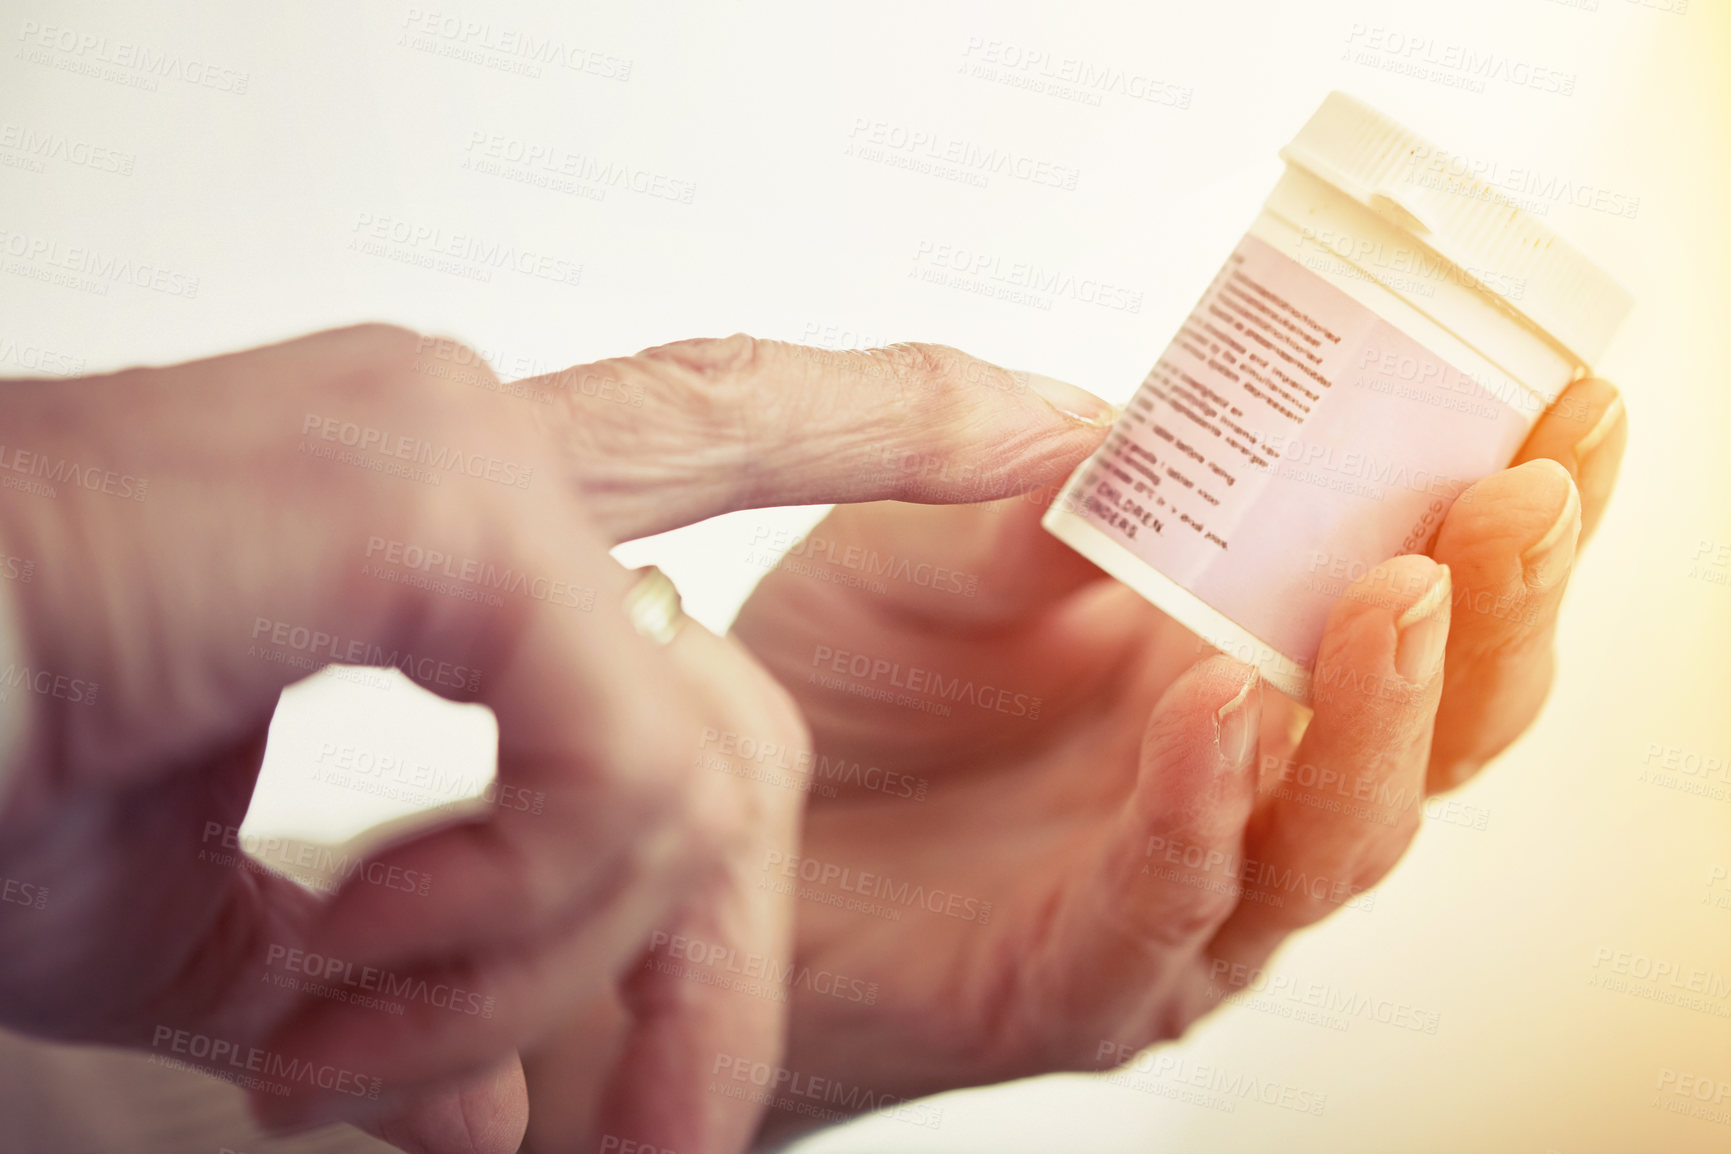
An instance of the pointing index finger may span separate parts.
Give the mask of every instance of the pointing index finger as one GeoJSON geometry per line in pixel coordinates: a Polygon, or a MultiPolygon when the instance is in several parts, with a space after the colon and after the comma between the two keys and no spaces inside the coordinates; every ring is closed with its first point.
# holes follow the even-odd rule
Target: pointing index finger
{"type": "Polygon", "coordinates": [[[894,499],[928,504],[988,501],[1057,482],[1101,441],[1114,413],[1110,405],[1082,390],[1038,374],[1011,372],[942,345],[904,344],[864,351],[833,351],[739,336],[681,341],[596,366],[641,390],[641,407],[620,406],[571,389],[542,419],[566,454],[569,474],[596,506],[594,513],[615,541],[651,534],[738,508],[894,499]]]}

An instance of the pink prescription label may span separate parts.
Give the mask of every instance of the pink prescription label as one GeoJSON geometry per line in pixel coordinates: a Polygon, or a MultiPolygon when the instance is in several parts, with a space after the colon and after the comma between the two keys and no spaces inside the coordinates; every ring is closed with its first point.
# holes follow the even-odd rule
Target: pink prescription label
{"type": "Polygon", "coordinates": [[[1307,669],[1312,665],[1330,607],[1349,584],[1389,557],[1428,550],[1448,508],[1464,488],[1507,465],[1529,431],[1530,420],[1487,388],[1267,242],[1246,235],[1143,384],[1108,439],[1066,492],[1063,504],[1108,537],[1307,669]]]}

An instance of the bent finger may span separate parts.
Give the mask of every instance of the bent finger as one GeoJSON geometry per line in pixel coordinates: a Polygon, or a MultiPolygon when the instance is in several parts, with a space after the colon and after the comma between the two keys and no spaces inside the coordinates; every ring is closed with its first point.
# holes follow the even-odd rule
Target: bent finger
{"type": "MultiPolygon", "coordinates": [[[[632,926],[630,939],[616,942],[620,964],[673,904],[681,872],[692,863],[689,835],[698,805],[688,786],[704,740],[694,707],[686,708],[678,675],[685,650],[706,650],[725,643],[694,622],[688,622],[663,650],[647,654],[656,662],[636,686],[655,684],[656,694],[621,684],[611,696],[624,708],[660,707],[658,724],[640,718],[635,738],[582,747],[575,741],[552,745],[535,729],[537,697],[551,710],[562,686],[539,680],[522,685],[519,696],[499,698],[499,775],[487,811],[373,852],[326,910],[312,933],[319,951],[360,964],[401,967],[475,951],[495,952],[559,932],[620,901],[644,904],[645,924],[632,926]]],[[[635,651],[651,644],[634,634],[623,640],[635,651]]],[[[576,723],[578,712],[566,707],[566,717],[576,723]]]]}
{"type": "Polygon", "coordinates": [[[1262,688],[1254,670],[1228,658],[1216,657],[1196,664],[1164,693],[1152,712],[1142,740],[1137,784],[1121,813],[1114,834],[1089,854],[1067,884],[1058,923],[1041,943],[1043,954],[1029,960],[1030,979],[1045,998],[1063,1000],[1046,1018],[1086,1029],[1087,1056],[1096,1063],[1125,1047],[1130,1053],[1169,1031],[1170,984],[1233,911],[1239,891],[1234,864],[1241,858],[1243,830],[1255,800],[1254,764],[1262,688]]]}
{"type": "Polygon", "coordinates": [[[1449,567],[1455,588],[1446,672],[1427,784],[1434,791],[1460,786],[1532,723],[1549,691],[1554,671],[1553,647],[1557,617],[1575,558],[1584,505],[1567,471],[1551,458],[1539,458],[1485,479],[1469,489],[1448,513],[1432,553],[1449,567]]]}
{"type": "Polygon", "coordinates": [[[685,674],[706,680],[723,704],[722,714],[755,730],[722,734],[707,742],[694,792],[707,797],[701,806],[728,832],[721,858],[691,888],[675,918],[652,935],[648,952],[621,986],[622,1005],[633,1019],[609,1081],[600,1118],[602,1133],[629,1137],[644,1149],[738,1151],[747,1147],[764,1111],[763,1101],[714,1094],[711,1077],[723,1067],[776,1068],[782,1052],[790,987],[799,983],[793,968],[793,896],[761,884],[763,863],[796,853],[806,787],[813,783],[804,774],[809,737],[793,705],[732,639],[704,638],[714,643],[683,649],[679,655],[685,674]]]}
{"type": "Polygon", "coordinates": [[[1262,801],[1249,824],[1241,879],[1245,897],[1210,945],[1214,958],[1229,965],[1258,966],[1285,936],[1345,906],[1366,907],[1362,894],[1392,868],[1416,831],[1450,621],[1450,571],[1424,556],[1401,556],[1378,568],[1344,593],[1332,611],[1319,652],[1313,683],[1315,714],[1292,759],[1261,766],[1262,801]]]}
{"type": "Polygon", "coordinates": [[[1582,498],[1582,542],[1591,536],[1602,517],[1613,490],[1627,442],[1629,419],[1619,390],[1608,381],[1590,377],[1573,383],[1540,419],[1514,459],[1515,465],[1546,457],[1563,465],[1570,473],[1582,498]]]}

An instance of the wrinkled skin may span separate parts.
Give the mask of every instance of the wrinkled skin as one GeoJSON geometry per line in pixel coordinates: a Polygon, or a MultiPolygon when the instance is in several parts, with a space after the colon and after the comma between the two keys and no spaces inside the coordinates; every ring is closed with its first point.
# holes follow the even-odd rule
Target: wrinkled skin
{"type": "MultiPolygon", "coordinates": [[[[800,703],[820,756],[903,772],[928,783],[923,802],[857,788],[811,799],[800,853],[812,861],[990,902],[989,919],[914,909],[897,922],[800,900],[795,964],[880,983],[873,1006],[796,988],[786,1068],[896,1099],[1052,1071],[1113,1068],[1147,1045],[1174,1038],[1241,984],[1292,933],[1356,901],[1396,863],[1421,822],[1423,795],[1463,784],[1533,722],[1553,680],[1555,621],[1580,540],[1601,518],[1622,457],[1627,422],[1615,388],[1589,379],[1573,386],[1538,423],[1512,468],[1478,483],[1453,506],[1429,557],[1400,557],[1349,588],[1336,604],[1319,654],[1313,716],[1273,690],[1257,691],[1244,665],[1213,656],[1180,626],[1044,534],[1030,500],[940,510],[891,505],[839,508],[815,530],[830,557],[856,546],[978,577],[973,596],[892,580],[882,593],[779,570],[760,584],[735,631],[800,703]],[[833,653],[857,653],[1041,699],[1037,720],[956,703],[950,716],[863,699],[839,684],[833,653]],[[1257,717],[1251,750],[1231,716],[1257,717]]],[[[771,1112],[764,1134],[784,1138],[803,1124],[789,1113],[771,1112]]]]}
{"type": "MultiPolygon", "coordinates": [[[[838,779],[857,766],[859,783],[826,793],[807,769],[812,792],[798,855],[759,859],[758,886],[799,886],[789,1040],[779,1071],[879,1107],[944,1090],[1054,1071],[1111,1069],[1147,1045],[1174,1038],[1231,993],[1293,933],[1363,897],[1403,854],[1421,821],[1421,798],[1467,781],[1532,723],[1552,682],[1555,620],[1579,544],[1604,512],[1626,441],[1626,416],[1613,386],[1583,380],[1540,419],[1512,468],[1478,483],[1453,506],[1429,557],[1399,557],[1344,591],[1332,613],[1318,660],[1313,715],[1273,691],[1045,534],[1037,522],[1052,491],[958,509],[885,504],[836,508],[789,564],[769,574],[743,609],[734,632],[792,694],[811,727],[815,754],[838,779]],[[1008,693],[934,713],[937,696],[913,671],[1008,693]],[[943,571],[945,578],[854,582],[864,556],[943,571]],[[859,693],[893,684],[908,702],[884,702],[859,693]],[[937,907],[897,902],[914,885],[937,907]],[[865,913],[836,905],[852,897],[881,907],[865,913]]],[[[581,1089],[601,1084],[627,1017],[605,998],[589,1006],[530,1059],[535,1154],[592,1147],[605,1097],[581,1089]]],[[[770,1110],[759,1139],[774,1146],[812,1124],[789,1109],[770,1110]]],[[[712,1091],[761,1086],[732,1054],[710,1069],[712,1091]]],[[[929,1105],[899,1106],[910,1121],[930,1120],[929,1105]]]]}
{"type": "Polygon", "coordinates": [[[776,959],[791,950],[790,903],[748,885],[764,852],[796,843],[800,798],[699,758],[713,734],[739,733],[800,752],[807,732],[790,699],[737,644],[689,624],[665,647],[638,635],[620,608],[633,579],[606,552],[614,543],[747,505],[839,500],[982,500],[1053,482],[1100,441],[1103,410],[1079,421],[1001,370],[925,345],[847,356],[740,338],[686,342],[530,381],[530,399],[507,395],[468,349],[384,326],[361,326],[197,362],[65,381],[0,382],[0,420],[10,452],[80,470],[51,489],[0,488],[0,552],[31,562],[31,578],[0,587],[17,649],[0,659],[49,677],[9,696],[0,715],[0,873],[49,895],[42,908],[0,904],[0,1023],[40,1036],[129,1046],[192,1061],[177,1039],[199,1037],[343,1071],[351,1092],[255,1093],[260,1118],[282,1128],[339,1118],[365,1125],[405,1150],[489,1154],[516,1149],[526,1123],[525,1081],[515,1054],[604,993],[629,1008],[604,1124],[718,1150],[746,1142],[758,1108],[708,1095],[686,1057],[695,1046],[778,1060],[784,1009],[762,998],[747,1006],[640,966],[653,933],[690,934],[776,959]],[[280,689],[331,660],[395,664],[437,694],[490,706],[499,721],[499,779],[540,812],[509,807],[385,838],[365,871],[326,900],[234,853],[280,689]],[[490,998],[491,1014],[466,1016],[413,998],[399,1017],[301,996],[270,981],[270,950],[302,949],[490,998]],[[530,576],[545,595],[510,591],[494,606],[364,569],[390,541],[530,576]],[[933,478],[898,466],[934,455],[970,465],[958,478],[933,478]],[[421,447],[458,451],[459,468],[400,464],[421,447]],[[370,883],[373,876],[431,879],[428,887],[370,883]]]}

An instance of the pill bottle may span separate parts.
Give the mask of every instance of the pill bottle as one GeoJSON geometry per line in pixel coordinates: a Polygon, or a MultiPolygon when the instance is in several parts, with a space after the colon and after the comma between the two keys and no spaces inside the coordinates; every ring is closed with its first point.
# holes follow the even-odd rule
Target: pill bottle
{"type": "Polygon", "coordinates": [[[1451,502],[1469,485],[1507,466],[1541,414],[1597,360],[1633,302],[1606,273],[1462,163],[1347,94],[1332,93],[1281,154],[1287,167],[1259,215],[1139,389],[1102,447],[1073,474],[1043,521],[1048,530],[1212,645],[1258,668],[1269,683],[1301,702],[1309,702],[1311,671],[1329,610],[1345,588],[1391,556],[1429,550],[1451,502]]]}

